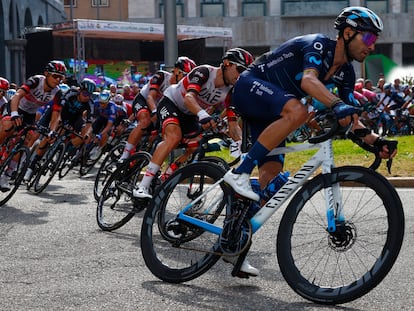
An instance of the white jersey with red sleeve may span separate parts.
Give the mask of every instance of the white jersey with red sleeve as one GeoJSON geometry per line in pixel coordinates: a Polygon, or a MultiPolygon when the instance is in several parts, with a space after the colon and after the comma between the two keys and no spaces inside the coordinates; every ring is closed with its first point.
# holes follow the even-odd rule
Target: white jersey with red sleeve
{"type": "Polygon", "coordinates": [[[232,87],[232,85],[220,87],[215,87],[215,81],[219,68],[208,65],[202,65],[195,68],[187,75],[176,84],[170,86],[164,91],[164,95],[174,102],[178,109],[187,114],[193,114],[185,107],[184,100],[185,95],[188,91],[193,90],[197,92],[197,101],[201,108],[207,111],[211,110],[211,108],[220,104],[224,103],[226,98],[232,87]]]}
{"type": "Polygon", "coordinates": [[[158,102],[162,96],[164,91],[170,86],[170,78],[172,75],[172,73],[166,71],[160,70],[153,75],[148,83],[143,86],[140,92],[141,96],[142,95],[146,100],[150,91],[151,90],[155,90],[159,93],[158,94],[156,101],[158,102]]]}
{"type": "Polygon", "coordinates": [[[49,92],[44,92],[44,85],[46,77],[42,75],[36,75],[27,79],[27,80],[20,88],[26,91],[26,95],[20,100],[19,105],[19,109],[31,114],[35,114],[38,108],[53,100],[58,93],[61,94],[59,87],[54,88],[49,92]]]}

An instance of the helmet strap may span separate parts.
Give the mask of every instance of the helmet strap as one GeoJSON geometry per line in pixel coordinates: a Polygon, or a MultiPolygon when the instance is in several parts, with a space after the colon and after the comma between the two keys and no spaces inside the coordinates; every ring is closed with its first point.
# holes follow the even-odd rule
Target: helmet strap
{"type": "Polygon", "coordinates": [[[355,29],[355,32],[350,38],[346,40],[344,34],[342,34],[344,41],[345,51],[348,61],[352,61],[353,59],[354,58],[350,56],[349,51],[349,45],[353,39],[357,36],[358,33],[355,29]]]}
{"type": "Polygon", "coordinates": [[[221,65],[221,67],[222,75],[224,84],[226,85],[224,86],[229,86],[229,83],[226,81],[224,73],[226,68],[226,64],[225,66],[223,62],[221,65]]]}

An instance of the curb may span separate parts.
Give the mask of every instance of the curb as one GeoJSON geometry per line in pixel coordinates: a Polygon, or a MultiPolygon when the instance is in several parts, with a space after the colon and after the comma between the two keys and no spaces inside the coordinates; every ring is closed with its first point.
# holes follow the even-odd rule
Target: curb
{"type": "Polygon", "coordinates": [[[394,187],[399,188],[414,188],[414,177],[389,177],[388,180],[394,187]]]}

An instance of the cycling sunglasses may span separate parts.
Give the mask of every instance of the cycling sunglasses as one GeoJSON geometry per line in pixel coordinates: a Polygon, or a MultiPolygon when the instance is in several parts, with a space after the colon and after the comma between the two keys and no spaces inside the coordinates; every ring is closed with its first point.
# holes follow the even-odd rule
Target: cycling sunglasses
{"type": "Polygon", "coordinates": [[[245,67],[233,62],[231,62],[232,64],[236,65],[236,69],[239,74],[240,74],[246,70],[246,69],[245,67]]]}
{"type": "Polygon", "coordinates": [[[359,33],[362,35],[362,40],[365,45],[369,47],[370,46],[375,43],[378,37],[378,36],[370,32],[363,32],[359,33]]]}
{"type": "Polygon", "coordinates": [[[81,93],[84,97],[88,97],[92,94],[90,92],[86,90],[82,90],[81,93]]]}
{"type": "Polygon", "coordinates": [[[64,76],[60,74],[53,73],[49,75],[56,80],[62,81],[64,78],[64,76]]]}

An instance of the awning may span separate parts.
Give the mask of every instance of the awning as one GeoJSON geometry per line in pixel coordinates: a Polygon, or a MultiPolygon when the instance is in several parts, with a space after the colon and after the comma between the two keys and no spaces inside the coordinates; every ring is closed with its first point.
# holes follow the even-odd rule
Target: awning
{"type": "MultiPolygon", "coordinates": [[[[79,33],[85,37],[96,38],[131,39],[160,41],[164,40],[164,24],[140,23],[100,20],[74,19],[76,20],[52,25],[50,28],[55,36],[72,36],[76,33],[79,33]]],[[[232,39],[232,28],[185,25],[177,25],[177,39],[180,40],[217,37],[218,38],[232,39]]],[[[37,31],[34,27],[33,31],[37,31]]]]}

